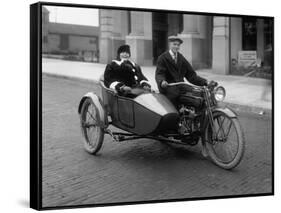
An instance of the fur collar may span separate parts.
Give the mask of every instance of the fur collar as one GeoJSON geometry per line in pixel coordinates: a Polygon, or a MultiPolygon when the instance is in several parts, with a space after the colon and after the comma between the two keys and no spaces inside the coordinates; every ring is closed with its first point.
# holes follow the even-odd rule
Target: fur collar
{"type": "MultiPolygon", "coordinates": [[[[118,65],[120,66],[125,60],[112,60],[112,62],[114,62],[118,65]]],[[[128,59],[129,62],[134,66],[135,66],[135,64],[132,60],[128,59]]]]}

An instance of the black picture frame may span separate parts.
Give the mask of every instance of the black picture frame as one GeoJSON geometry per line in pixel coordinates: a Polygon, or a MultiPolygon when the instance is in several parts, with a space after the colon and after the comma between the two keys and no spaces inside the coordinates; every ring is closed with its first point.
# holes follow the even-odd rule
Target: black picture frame
{"type": "MultiPolygon", "coordinates": [[[[43,197],[42,190],[42,130],[42,75],[42,7],[45,6],[71,7],[76,8],[94,8],[99,9],[122,10],[145,12],[155,12],[176,14],[203,15],[217,16],[236,17],[240,18],[242,17],[261,18],[272,21],[272,30],[271,34],[272,38],[272,74],[271,78],[272,84],[272,97],[274,97],[274,17],[249,15],[226,14],[220,13],[211,13],[183,11],[165,10],[142,8],[116,7],[97,5],[91,5],[45,2],[40,2],[30,5],[30,207],[37,210],[60,209],[72,208],[95,207],[101,206],[122,205],[141,204],[150,203],[171,202],[197,200],[229,198],[243,197],[264,196],[274,195],[274,115],[274,98],[271,103],[272,111],[270,111],[272,128],[271,137],[272,146],[271,155],[271,189],[269,192],[254,194],[223,195],[207,197],[193,197],[176,199],[146,200],[138,200],[131,202],[118,202],[108,203],[88,204],[68,205],[48,206],[44,206],[42,202],[43,197]]],[[[232,66],[230,62],[228,66],[232,66]]],[[[245,29],[243,29],[244,34],[245,29]]]]}

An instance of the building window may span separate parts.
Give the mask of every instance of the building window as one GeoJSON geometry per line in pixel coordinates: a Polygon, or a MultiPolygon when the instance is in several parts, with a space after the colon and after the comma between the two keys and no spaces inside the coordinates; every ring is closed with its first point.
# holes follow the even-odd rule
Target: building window
{"type": "Polygon", "coordinates": [[[60,49],[63,50],[67,50],[69,47],[69,35],[65,34],[61,34],[60,37],[60,49]]]}
{"type": "Polygon", "coordinates": [[[43,37],[43,43],[48,43],[48,36],[46,35],[44,36],[43,37]]]}
{"type": "Polygon", "coordinates": [[[253,18],[250,18],[246,17],[248,18],[243,18],[242,25],[242,46],[243,50],[257,50],[257,19],[253,18]]]}
{"type": "Polygon", "coordinates": [[[96,42],[95,38],[93,38],[89,40],[90,45],[91,44],[95,44],[96,42]]]}

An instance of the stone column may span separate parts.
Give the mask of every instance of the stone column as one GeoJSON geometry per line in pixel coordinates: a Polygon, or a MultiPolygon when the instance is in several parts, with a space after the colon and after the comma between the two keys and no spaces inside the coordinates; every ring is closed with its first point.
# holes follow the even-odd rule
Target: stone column
{"type": "Polygon", "coordinates": [[[214,16],[213,23],[213,72],[220,74],[228,74],[229,72],[229,18],[227,17],[218,17],[214,16]]]}
{"type": "Polygon", "coordinates": [[[238,61],[238,52],[242,50],[242,18],[238,17],[232,17],[230,18],[231,26],[231,32],[230,30],[231,36],[231,44],[230,46],[231,50],[231,54],[230,58],[238,61]]]}
{"type": "Polygon", "coordinates": [[[114,57],[116,57],[118,47],[121,45],[124,45],[126,41],[125,40],[125,36],[128,35],[128,12],[126,11],[118,10],[114,10],[112,15],[113,19],[112,21],[113,23],[112,42],[112,47],[114,51],[114,57]]]}
{"type": "Polygon", "coordinates": [[[264,61],[264,48],[265,50],[264,45],[264,19],[257,19],[257,57],[263,61],[264,61]]]}
{"type": "Polygon", "coordinates": [[[119,46],[125,44],[125,37],[128,33],[128,15],[127,11],[117,10],[110,10],[100,9],[99,11],[100,23],[100,39],[99,46],[100,54],[100,58],[99,62],[102,63],[107,63],[116,58],[117,50],[119,46]]]}
{"type": "Polygon", "coordinates": [[[199,69],[205,67],[206,67],[206,61],[207,59],[204,54],[206,51],[205,45],[206,46],[204,41],[206,40],[207,21],[207,16],[197,15],[188,15],[184,14],[183,17],[183,30],[178,36],[183,40],[183,44],[181,46],[180,51],[192,65],[195,69],[199,69]]]}
{"type": "Polygon", "coordinates": [[[153,57],[152,56],[152,13],[150,12],[141,12],[131,11],[131,32],[130,34],[126,36],[126,42],[131,48],[131,56],[134,61],[140,65],[152,65],[152,61],[153,57]]]}
{"type": "Polygon", "coordinates": [[[113,59],[114,55],[112,39],[113,33],[113,25],[112,10],[99,9],[99,23],[100,27],[99,46],[99,62],[102,63],[107,63],[113,59]]]}
{"type": "Polygon", "coordinates": [[[188,15],[184,14],[183,17],[183,30],[182,34],[186,35],[188,34],[193,35],[197,35],[199,34],[198,29],[198,17],[200,16],[196,15],[188,15]]]}

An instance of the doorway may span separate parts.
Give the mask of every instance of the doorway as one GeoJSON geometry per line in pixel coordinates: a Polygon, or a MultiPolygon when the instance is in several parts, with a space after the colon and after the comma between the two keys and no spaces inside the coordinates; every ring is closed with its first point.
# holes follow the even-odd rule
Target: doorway
{"type": "Polygon", "coordinates": [[[168,14],[156,12],[153,12],[152,15],[152,33],[153,53],[153,64],[155,65],[159,56],[164,52],[165,52],[167,48],[167,44],[168,26],[168,14]]]}
{"type": "Polygon", "coordinates": [[[255,18],[244,17],[242,20],[242,49],[245,50],[257,50],[257,19],[255,18]]]}

